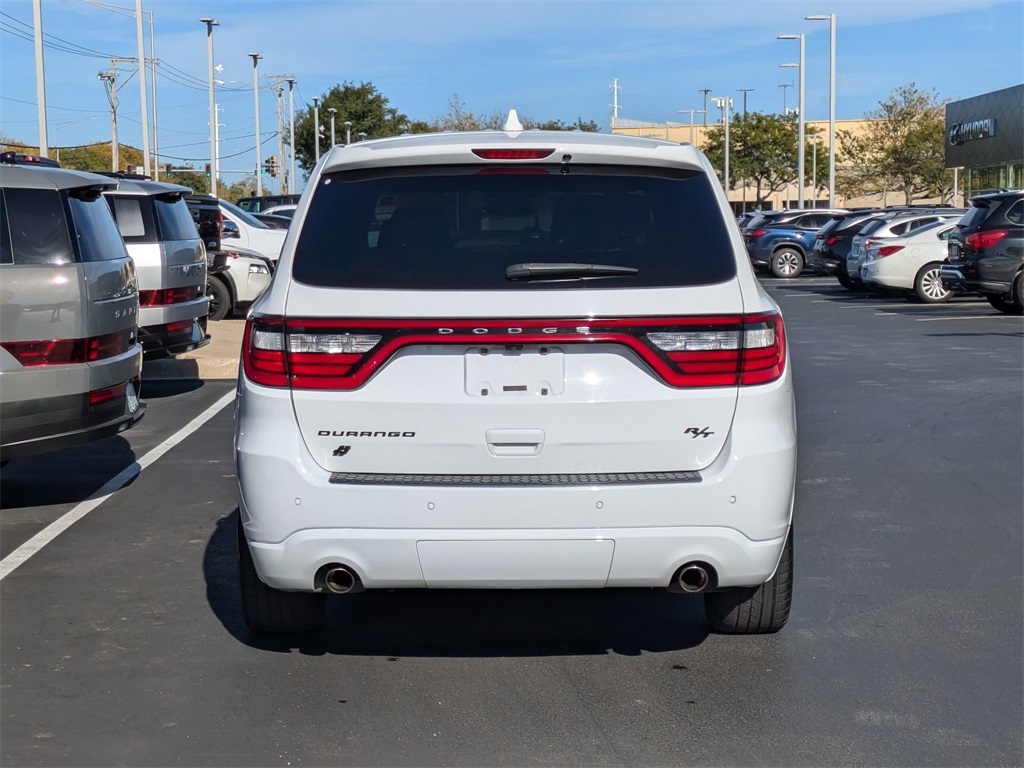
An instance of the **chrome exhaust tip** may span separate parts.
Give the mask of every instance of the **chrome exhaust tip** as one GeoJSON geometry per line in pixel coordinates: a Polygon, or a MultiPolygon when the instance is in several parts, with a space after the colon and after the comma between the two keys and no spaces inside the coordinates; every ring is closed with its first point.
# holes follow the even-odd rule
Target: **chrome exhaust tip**
{"type": "Polygon", "coordinates": [[[339,565],[330,568],[324,575],[324,582],[326,587],[331,593],[338,594],[346,594],[351,592],[356,588],[359,583],[358,577],[348,567],[339,565]]]}
{"type": "Polygon", "coordinates": [[[704,564],[695,562],[684,565],[680,570],[677,579],[677,585],[680,590],[689,594],[694,594],[702,592],[709,586],[710,578],[707,568],[704,564]]]}

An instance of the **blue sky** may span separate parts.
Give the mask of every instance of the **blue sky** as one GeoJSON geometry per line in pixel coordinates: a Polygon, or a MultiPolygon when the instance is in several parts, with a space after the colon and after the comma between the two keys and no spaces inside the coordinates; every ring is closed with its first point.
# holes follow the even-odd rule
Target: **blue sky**
{"type": "MultiPolygon", "coordinates": [[[[341,81],[372,82],[402,114],[428,121],[444,113],[454,93],[472,112],[506,111],[510,106],[535,119],[592,120],[608,131],[612,80],[618,77],[620,118],[688,122],[678,111],[703,107],[702,88],[713,88],[712,96],[732,96],[740,109],[745,87],[751,111],[782,112],[784,83],[796,83],[796,71],[778,65],[798,61],[798,42],[775,40],[779,33],[806,33],[806,114],[809,119],[828,119],[828,23],[804,21],[805,15],[837,13],[837,118],[858,118],[874,108],[895,88],[912,82],[944,99],[964,98],[1024,82],[1024,4],[1017,0],[637,0],[566,2],[555,0],[451,0],[447,2],[362,0],[144,0],[144,10],[153,11],[161,76],[158,80],[160,148],[177,163],[204,163],[209,156],[205,26],[197,19],[209,15],[221,22],[214,32],[215,62],[221,66],[222,168],[255,165],[251,50],[261,53],[260,75],[294,74],[297,109],[341,81]]],[[[137,53],[134,19],[80,0],[42,0],[43,26],[56,46],[89,49],[90,56],[45,48],[46,80],[50,146],[110,140],[109,106],[97,72],[110,66],[107,55],[131,57],[137,53]]],[[[31,36],[32,0],[2,0],[0,7],[0,134],[34,143],[38,137],[33,45],[10,30],[31,36]]],[[[138,81],[130,80],[119,93],[120,141],[142,146],[138,81]]],[[[265,157],[276,151],[276,102],[269,87],[261,91],[261,131],[265,157]]],[[[788,106],[796,106],[796,87],[786,89],[788,106]]],[[[134,7],[132,0],[103,0],[105,4],[134,7]]]]}

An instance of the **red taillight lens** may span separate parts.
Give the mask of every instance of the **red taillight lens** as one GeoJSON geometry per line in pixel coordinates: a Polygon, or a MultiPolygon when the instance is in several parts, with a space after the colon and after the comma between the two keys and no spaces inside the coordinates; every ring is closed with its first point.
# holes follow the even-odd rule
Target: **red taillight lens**
{"type": "Polygon", "coordinates": [[[402,348],[417,345],[547,345],[603,342],[626,346],[655,371],[666,384],[678,388],[750,385],[770,382],[782,376],[785,364],[785,338],[781,317],[774,314],[670,318],[636,318],[557,320],[323,320],[284,320],[278,317],[256,317],[248,319],[243,342],[243,369],[247,378],[259,385],[300,389],[356,389],[402,348]]]}
{"type": "Polygon", "coordinates": [[[500,160],[533,160],[546,158],[555,152],[555,148],[491,148],[489,149],[471,149],[473,154],[483,159],[500,160]]]}
{"type": "Polygon", "coordinates": [[[128,351],[134,342],[134,330],[129,329],[86,339],[4,342],[1,346],[25,367],[50,365],[79,364],[114,357],[128,351]]]}
{"type": "Polygon", "coordinates": [[[826,240],[826,245],[832,245],[842,240],[846,239],[846,235],[830,235],[826,240]]]}
{"type": "Polygon", "coordinates": [[[764,229],[755,229],[749,233],[749,236],[753,238],[758,238],[768,233],[768,230],[764,229]]]}
{"type": "Polygon", "coordinates": [[[964,239],[966,245],[973,249],[986,249],[993,246],[1009,234],[1008,230],[992,230],[969,234],[964,239]]]}
{"type": "Polygon", "coordinates": [[[883,246],[877,253],[877,257],[885,257],[896,253],[904,249],[904,246],[883,246]]]}
{"type": "Polygon", "coordinates": [[[127,386],[127,382],[113,387],[91,391],[89,394],[89,403],[91,407],[107,402],[126,395],[127,386]]]}
{"type": "Polygon", "coordinates": [[[197,298],[199,291],[199,286],[189,286],[185,287],[139,291],[139,302],[141,307],[147,307],[162,306],[188,302],[197,298]]]}

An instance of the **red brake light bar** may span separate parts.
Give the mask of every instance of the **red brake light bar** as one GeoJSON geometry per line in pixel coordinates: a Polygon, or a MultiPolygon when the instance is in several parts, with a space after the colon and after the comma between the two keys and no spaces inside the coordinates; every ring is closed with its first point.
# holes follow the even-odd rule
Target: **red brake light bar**
{"type": "Polygon", "coordinates": [[[428,345],[530,344],[534,345],[612,343],[628,347],[668,385],[680,388],[763,384],[780,378],[784,370],[786,355],[784,327],[780,315],[769,313],[725,316],[550,320],[318,320],[253,317],[247,320],[243,341],[243,366],[246,377],[259,385],[284,388],[349,390],[358,388],[405,346],[428,345]]]}
{"type": "Polygon", "coordinates": [[[480,148],[471,150],[473,154],[483,159],[500,160],[534,160],[546,158],[555,152],[555,148],[493,148],[489,149],[480,148]]]}
{"type": "Polygon", "coordinates": [[[199,293],[199,286],[186,286],[182,287],[154,290],[147,290],[139,291],[139,302],[141,307],[147,307],[162,306],[180,303],[185,303],[196,299],[199,293]]]}

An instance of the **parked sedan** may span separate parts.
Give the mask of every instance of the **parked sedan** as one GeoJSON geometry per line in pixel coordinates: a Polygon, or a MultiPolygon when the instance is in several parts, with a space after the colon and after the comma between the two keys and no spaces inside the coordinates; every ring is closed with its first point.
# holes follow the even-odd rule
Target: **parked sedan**
{"type": "Polygon", "coordinates": [[[899,290],[909,299],[916,299],[926,303],[939,303],[947,301],[953,293],[943,285],[940,277],[941,265],[946,255],[948,238],[956,225],[951,221],[940,221],[920,228],[902,236],[878,240],[868,247],[866,257],[861,267],[861,278],[866,285],[874,288],[899,290]]]}
{"type": "Polygon", "coordinates": [[[867,247],[881,239],[889,239],[911,233],[921,228],[938,222],[958,219],[965,213],[965,209],[944,208],[939,210],[909,209],[875,219],[867,223],[852,240],[852,246],[847,260],[846,269],[848,277],[855,283],[862,283],[860,268],[866,254],[867,247]]]}

